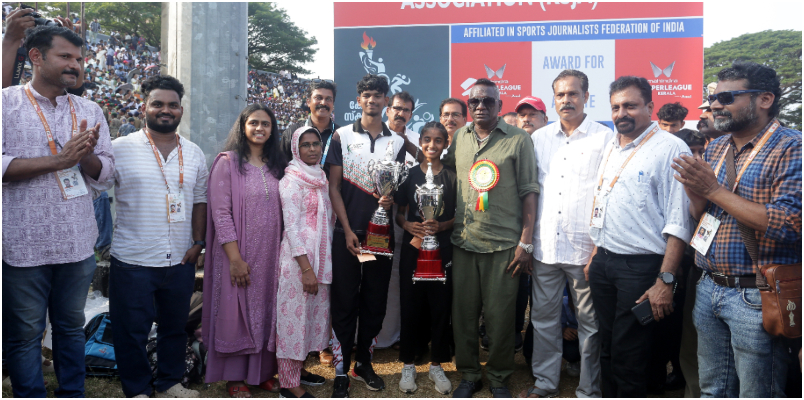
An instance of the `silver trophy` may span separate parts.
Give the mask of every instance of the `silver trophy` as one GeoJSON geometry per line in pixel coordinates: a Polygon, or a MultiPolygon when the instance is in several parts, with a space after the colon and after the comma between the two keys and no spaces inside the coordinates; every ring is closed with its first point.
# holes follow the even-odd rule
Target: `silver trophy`
{"type": "MultiPolygon", "coordinates": [[[[385,160],[378,162],[372,159],[367,164],[369,175],[374,183],[375,189],[380,196],[390,196],[404,182],[408,175],[408,165],[394,161],[394,151],[393,142],[389,142],[386,151],[385,160]]],[[[390,248],[390,227],[389,218],[385,210],[380,205],[370,220],[366,241],[363,245],[362,253],[367,253],[392,257],[392,252],[390,248]]]]}
{"type": "MultiPolygon", "coordinates": [[[[446,282],[446,275],[442,263],[439,247],[439,243],[434,235],[428,235],[423,238],[417,261],[417,266],[412,279],[414,283],[418,281],[435,281],[446,282]]],[[[423,220],[434,220],[443,214],[444,204],[444,190],[443,185],[438,185],[434,184],[434,176],[432,172],[432,166],[429,162],[426,177],[426,183],[420,186],[416,184],[415,199],[418,205],[419,214],[423,220]]]]}

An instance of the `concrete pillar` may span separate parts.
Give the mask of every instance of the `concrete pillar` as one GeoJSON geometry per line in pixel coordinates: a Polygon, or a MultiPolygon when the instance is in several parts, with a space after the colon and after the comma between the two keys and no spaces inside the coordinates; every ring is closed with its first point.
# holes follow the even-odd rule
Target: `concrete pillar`
{"type": "Polygon", "coordinates": [[[248,45],[247,36],[247,3],[243,2],[169,2],[167,16],[167,38],[163,35],[163,63],[167,64],[166,73],[180,80],[186,89],[182,104],[185,112],[178,132],[184,137],[199,145],[204,152],[209,166],[216,155],[221,151],[230,130],[240,112],[246,106],[247,92],[248,45]]]}

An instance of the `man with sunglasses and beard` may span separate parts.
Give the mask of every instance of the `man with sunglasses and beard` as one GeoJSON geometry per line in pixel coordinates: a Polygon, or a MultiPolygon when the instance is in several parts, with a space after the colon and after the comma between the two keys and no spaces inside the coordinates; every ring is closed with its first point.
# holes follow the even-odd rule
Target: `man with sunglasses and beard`
{"type": "Polygon", "coordinates": [[[198,146],[176,133],[183,116],[181,101],[185,87],[176,79],[169,76],[155,76],[145,80],[142,85],[145,101],[141,109],[146,119],[145,128],[113,141],[114,152],[119,155],[113,179],[108,180],[106,189],[115,188],[117,218],[111,248],[111,264],[109,282],[110,317],[114,324],[113,334],[116,360],[123,392],[128,397],[151,397],[153,376],[146,351],[147,338],[153,323],[157,321],[157,374],[153,386],[157,397],[198,397],[198,391],[183,388],[181,384],[185,369],[185,355],[187,336],[184,330],[188,316],[195,278],[195,264],[205,245],[208,171],[204,154],[198,146]]]}
{"type": "Polygon", "coordinates": [[[456,368],[463,376],[452,397],[470,397],[482,388],[479,358],[479,334],[477,326],[482,306],[489,340],[489,352],[486,367],[493,397],[513,397],[506,386],[515,368],[514,360],[515,338],[510,334],[515,325],[516,298],[522,273],[530,273],[533,247],[532,242],[538,192],[537,167],[532,141],[525,130],[506,124],[498,115],[502,105],[496,83],[484,78],[478,80],[470,92],[468,104],[473,123],[458,130],[443,161],[445,165],[456,167],[459,188],[453,234],[451,240],[454,245],[453,262],[453,284],[455,288],[452,309],[456,368]]]}
{"type": "Polygon", "coordinates": [[[674,160],[678,165],[673,167],[691,200],[690,213],[703,222],[716,218],[720,223],[707,247],[697,247],[696,264],[705,272],[698,284],[693,317],[698,334],[699,379],[702,397],[777,397],[784,394],[788,357],[782,338],[769,335],[763,327],[762,303],[756,280],[755,264],[761,268],[773,264],[801,264],[801,232],[802,132],[782,127],[777,119],[781,94],[780,79],[772,68],[749,62],[734,62],[732,66],[719,71],[717,89],[709,98],[716,129],[727,134],[714,140],[708,147],[702,160],[684,156],[674,160]],[[757,246],[750,252],[746,242],[757,246]]]}
{"type": "Polygon", "coordinates": [[[663,130],[650,119],[654,109],[651,84],[644,77],[622,76],[610,85],[610,101],[613,121],[618,133],[603,150],[601,163],[593,189],[593,211],[589,231],[595,247],[592,260],[584,269],[591,291],[594,310],[599,322],[601,381],[601,389],[603,397],[647,397],[646,370],[650,354],[652,333],[657,325],[653,322],[642,325],[631,309],[641,303],[656,322],[673,312],[672,302],[679,266],[692,231],[688,213],[689,201],[681,185],[673,178],[672,159],[683,153],[690,154],[690,149],[682,140],[663,130]]]}
{"type": "Polygon", "coordinates": [[[307,91],[306,104],[310,111],[308,118],[304,121],[295,122],[291,124],[283,131],[281,141],[283,151],[287,160],[292,160],[291,143],[292,134],[299,128],[303,126],[312,126],[317,128],[320,133],[323,146],[324,155],[321,162],[323,167],[327,152],[331,142],[331,135],[341,127],[332,120],[334,105],[337,90],[337,86],[334,82],[320,79],[316,79],[310,83],[307,91]]]}

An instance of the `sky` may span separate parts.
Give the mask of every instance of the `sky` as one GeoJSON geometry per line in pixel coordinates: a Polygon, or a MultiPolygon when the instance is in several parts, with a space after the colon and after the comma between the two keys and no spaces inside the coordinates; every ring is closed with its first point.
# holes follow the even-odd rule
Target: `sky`
{"type": "MultiPolygon", "coordinates": [[[[704,1],[704,47],[748,33],[753,33],[771,29],[776,30],[792,29],[801,31],[804,22],[802,18],[803,2],[750,1],[704,1]]],[[[278,1],[279,6],[286,10],[291,21],[318,40],[317,50],[314,62],[305,64],[304,67],[313,73],[302,77],[329,79],[334,77],[333,3],[329,1],[316,1],[278,1]]]]}

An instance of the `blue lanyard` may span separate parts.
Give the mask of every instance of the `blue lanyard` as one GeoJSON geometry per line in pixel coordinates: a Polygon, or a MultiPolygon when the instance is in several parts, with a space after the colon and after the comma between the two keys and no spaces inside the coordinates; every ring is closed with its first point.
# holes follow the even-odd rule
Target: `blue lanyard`
{"type": "Polygon", "coordinates": [[[334,123],[335,122],[331,121],[331,133],[328,139],[322,156],[321,163],[322,169],[324,166],[326,157],[327,157],[329,147],[330,147],[331,140],[334,135],[335,131],[334,123]]]}

